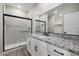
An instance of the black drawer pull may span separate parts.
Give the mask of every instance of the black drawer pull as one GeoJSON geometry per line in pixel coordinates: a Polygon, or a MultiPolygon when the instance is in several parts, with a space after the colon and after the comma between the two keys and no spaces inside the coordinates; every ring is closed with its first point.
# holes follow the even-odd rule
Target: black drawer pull
{"type": "Polygon", "coordinates": [[[50,54],[47,55],[50,56],[50,54]]]}
{"type": "Polygon", "coordinates": [[[56,52],[59,54],[64,55],[64,54],[59,52],[55,50],[53,51],[56,52]]]}
{"type": "Polygon", "coordinates": [[[38,52],[37,47],[35,44],[34,49],[37,53],[38,52]]]}

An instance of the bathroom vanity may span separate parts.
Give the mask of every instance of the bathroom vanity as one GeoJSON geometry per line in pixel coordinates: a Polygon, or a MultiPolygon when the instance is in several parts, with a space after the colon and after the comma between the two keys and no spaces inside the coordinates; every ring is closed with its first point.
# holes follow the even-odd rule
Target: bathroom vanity
{"type": "Polygon", "coordinates": [[[47,43],[44,42],[37,39],[38,38],[31,37],[29,36],[27,40],[27,49],[30,54],[34,56],[37,56],[35,55],[40,56],[47,56],[47,43]]]}
{"type": "Polygon", "coordinates": [[[74,43],[68,40],[64,40],[66,39],[56,37],[44,36],[37,34],[30,34],[32,35],[28,35],[27,40],[27,49],[29,53],[33,56],[77,56],[78,54],[73,52],[76,50],[78,50],[75,46],[75,49],[71,47],[74,47],[74,43]],[[71,45],[71,43],[72,43],[72,44],[71,45]]]}

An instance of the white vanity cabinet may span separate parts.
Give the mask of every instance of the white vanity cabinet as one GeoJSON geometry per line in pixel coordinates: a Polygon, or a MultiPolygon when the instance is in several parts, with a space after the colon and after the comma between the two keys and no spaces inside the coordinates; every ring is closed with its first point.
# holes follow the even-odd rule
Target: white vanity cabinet
{"type": "Polygon", "coordinates": [[[39,56],[47,56],[47,43],[39,40],[36,40],[37,50],[36,55],[39,56]]]}
{"type": "Polygon", "coordinates": [[[31,37],[29,37],[27,45],[27,49],[30,54],[34,56],[36,55],[36,51],[34,49],[35,43],[35,39],[31,37]]]}
{"type": "Polygon", "coordinates": [[[32,37],[28,37],[30,38],[26,41],[28,42],[27,45],[27,49],[29,53],[33,56],[37,56],[35,55],[40,56],[46,56],[47,54],[47,43],[44,42],[32,37]]]}
{"type": "Polygon", "coordinates": [[[77,55],[72,53],[68,51],[55,46],[48,44],[48,55],[51,56],[77,56],[77,55]]]}
{"type": "Polygon", "coordinates": [[[36,56],[36,52],[35,48],[36,46],[36,42],[35,38],[30,37],[31,41],[30,47],[31,51],[30,52],[32,56],[36,56]]]}

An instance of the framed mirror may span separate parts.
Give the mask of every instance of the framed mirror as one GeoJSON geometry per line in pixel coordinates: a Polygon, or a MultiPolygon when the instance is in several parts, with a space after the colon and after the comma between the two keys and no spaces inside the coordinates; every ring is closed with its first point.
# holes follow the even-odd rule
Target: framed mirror
{"type": "Polygon", "coordinates": [[[36,34],[42,34],[46,33],[46,22],[44,21],[36,20],[35,24],[36,22],[36,34]]]}

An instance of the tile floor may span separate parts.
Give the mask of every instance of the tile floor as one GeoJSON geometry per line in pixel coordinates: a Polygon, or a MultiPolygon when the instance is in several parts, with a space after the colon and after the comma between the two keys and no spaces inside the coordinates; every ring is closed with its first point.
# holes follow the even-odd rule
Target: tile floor
{"type": "Polygon", "coordinates": [[[20,47],[19,47],[6,51],[1,54],[0,55],[1,56],[30,56],[28,52],[27,53],[27,48],[23,46],[22,46],[20,47]]]}

